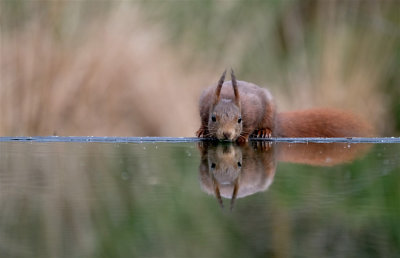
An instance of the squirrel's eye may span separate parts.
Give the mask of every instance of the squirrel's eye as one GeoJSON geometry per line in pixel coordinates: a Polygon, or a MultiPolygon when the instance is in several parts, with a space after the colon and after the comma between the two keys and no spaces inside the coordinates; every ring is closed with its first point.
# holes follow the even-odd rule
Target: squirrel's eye
{"type": "Polygon", "coordinates": [[[242,166],[241,162],[239,162],[237,163],[238,167],[241,167],[242,166]]]}
{"type": "Polygon", "coordinates": [[[215,122],[216,122],[216,116],[214,115],[212,115],[212,121],[215,122]]]}
{"type": "Polygon", "coordinates": [[[216,166],[215,162],[214,164],[213,162],[211,165],[211,168],[213,168],[213,170],[216,166]]]}
{"type": "Polygon", "coordinates": [[[242,118],[239,118],[238,121],[238,123],[241,123],[242,122],[242,118]]]}

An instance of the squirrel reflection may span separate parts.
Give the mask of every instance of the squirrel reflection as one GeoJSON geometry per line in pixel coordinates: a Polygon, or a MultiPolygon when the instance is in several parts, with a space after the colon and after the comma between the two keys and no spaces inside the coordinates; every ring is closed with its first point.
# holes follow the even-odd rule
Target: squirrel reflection
{"type": "Polygon", "coordinates": [[[231,143],[200,142],[199,147],[201,154],[201,162],[199,170],[202,189],[209,194],[214,194],[221,206],[223,206],[222,197],[231,198],[231,210],[233,207],[235,199],[247,196],[267,189],[272,182],[276,169],[276,165],[273,146],[267,142],[254,142],[241,146],[231,143]]]}
{"type": "Polygon", "coordinates": [[[278,162],[286,162],[306,164],[317,166],[331,166],[352,161],[366,152],[372,146],[368,144],[328,143],[274,143],[262,141],[252,141],[246,144],[240,145],[234,143],[200,142],[198,145],[201,155],[201,161],[199,169],[201,187],[206,193],[214,195],[217,199],[221,207],[223,207],[222,197],[226,198],[231,200],[230,207],[232,209],[236,199],[267,190],[273,181],[278,162]]]}

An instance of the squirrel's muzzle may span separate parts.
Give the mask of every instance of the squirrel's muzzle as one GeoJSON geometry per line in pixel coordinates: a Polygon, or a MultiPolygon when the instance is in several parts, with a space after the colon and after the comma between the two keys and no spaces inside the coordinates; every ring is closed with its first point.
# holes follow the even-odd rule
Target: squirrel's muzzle
{"type": "Polygon", "coordinates": [[[227,140],[232,140],[232,133],[230,132],[223,132],[224,139],[227,140]]]}

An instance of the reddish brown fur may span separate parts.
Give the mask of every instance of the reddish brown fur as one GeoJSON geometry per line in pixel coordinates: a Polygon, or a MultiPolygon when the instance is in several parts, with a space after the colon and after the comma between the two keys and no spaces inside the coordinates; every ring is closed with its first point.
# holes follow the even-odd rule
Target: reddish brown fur
{"type": "MultiPolygon", "coordinates": [[[[199,107],[200,105],[201,128],[197,131],[197,136],[217,138],[220,140],[226,139],[230,140],[247,141],[249,136],[262,137],[366,137],[373,136],[373,131],[370,125],[358,117],[350,113],[343,111],[331,109],[314,109],[299,111],[287,112],[276,114],[276,108],[271,95],[267,89],[261,88],[254,84],[243,81],[237,81],[237,86],[230,81],[225,82],[221,85],[225,77],[225,72],[219,81],[218,85],[210,87],[205,90],[200,98],[199,107]],[[211,121],[212,116],[217,118],[216,122],[211,121]],[[234,135],[229,138],[225,136],[225,131],[229,135],[234,135]],[[242,118],[242,123],[238,124],[238,118],[242,118]]],[[[235,83],[236,79],[232,71],[232,79],[235,83]]]]}
{"type": "Polygon", "coordinates": [[[368,137],[373,135],[371,127],[364,121],[360,118],[348,112],[332,109],[312,109],[308,110],[278,113],[277,120],[275,131],[273,135],[277,137],[368,137]]]}
{"type": "MultiPolygon", "coordinates": [[[[275,105],[269,97],[270,93],[265,89],[261,88],[254,84],[242,81],[237,81],[239,94],[241,116],[243,120],[243,126],[240,139],[245,140],[252,134],[259,131],[264,133],[264,135],[271,134],[275,121],[275,105]]],[[[213,86],[205,89],[200,99],[199,104],[200,108],[201,126],[197,133],[198,136],[207,136],[216,137],[215,133],[209,125],[210,116],[213,112],[214,108],[215,91],[217,86],[213,86]]],[[[230,100],[233,102],[226,104],[231,104],[235,103],[235,97],[231,81],[228,81],[223,84],[220,95],[220,102],[230,100]]],[[[227,105],[226,111],[227,113],[231,112],[229,105],[227,105]]]]}

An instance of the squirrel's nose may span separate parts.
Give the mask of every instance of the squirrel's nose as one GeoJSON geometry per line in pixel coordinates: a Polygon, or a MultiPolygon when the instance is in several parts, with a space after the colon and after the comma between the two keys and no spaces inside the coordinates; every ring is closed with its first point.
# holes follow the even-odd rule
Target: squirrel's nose
{"type": "Polygon", "coordinates": [[[223,137],[224,135],[225,139],[230,139],[232,134],[229,132],[223,132],[223,137]]]}

